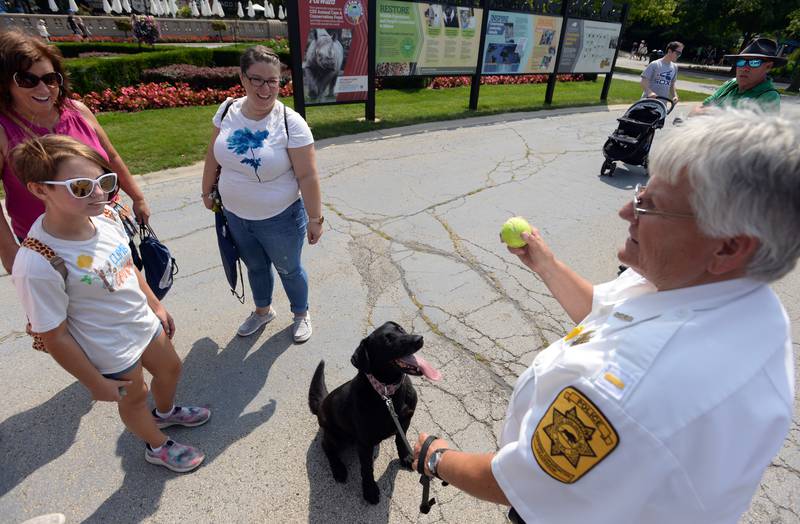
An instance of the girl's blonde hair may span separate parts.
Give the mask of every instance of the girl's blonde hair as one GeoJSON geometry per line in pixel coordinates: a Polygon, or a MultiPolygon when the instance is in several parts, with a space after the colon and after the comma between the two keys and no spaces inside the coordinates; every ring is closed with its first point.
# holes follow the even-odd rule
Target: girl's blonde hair
{"type": "Polygon", "coordinates": [[[66,160],[77,157],[82,157],[96,164],[106,173],[112,171],[107,161],[97,151],[70,136],[51,134],[43,137],[33,138],[17,145],[10,153],[12,165],[16,176],[25,184],[30,182],[39,183],[54,180],[61,164],[66,160]]]}

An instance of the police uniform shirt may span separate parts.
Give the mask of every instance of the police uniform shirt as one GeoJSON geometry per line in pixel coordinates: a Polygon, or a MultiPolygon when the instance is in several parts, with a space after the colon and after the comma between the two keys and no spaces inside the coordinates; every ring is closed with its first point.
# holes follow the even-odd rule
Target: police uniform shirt
{"type": "Polygon", "coordinates": [[[614,281],[594,287],[592,310],[588,317],[568,335],[541,352],[517,381],[507,412],[499,450],[492,463],[494,477],[514,508],[527,523],[605,523],[734,523],[746,511],[767,465],[779,450],[791,423],[794,393],[793,362],[788,318],[777,296],[766,284],[746,278],[661,292],[631,269],[614,281]]]}

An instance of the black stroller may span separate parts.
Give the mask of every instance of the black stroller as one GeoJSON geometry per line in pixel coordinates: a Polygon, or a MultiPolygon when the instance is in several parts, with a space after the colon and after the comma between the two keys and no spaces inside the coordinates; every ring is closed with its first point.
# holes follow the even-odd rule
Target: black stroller
{"type": "Polygon", "coordinates": [[[670,99],[662,97],[641,99],[631,105],[622,117],[618,118],[619,125],[603,146],[603,152],[605,159],[601,169],[601,176],[612,176],[616,168],[615,161],[620,161],[630,165],[638,165],[647,168],[648,155],[656,129],[663,128],[667,116],[674,107],[674,102],[670,99]]]}

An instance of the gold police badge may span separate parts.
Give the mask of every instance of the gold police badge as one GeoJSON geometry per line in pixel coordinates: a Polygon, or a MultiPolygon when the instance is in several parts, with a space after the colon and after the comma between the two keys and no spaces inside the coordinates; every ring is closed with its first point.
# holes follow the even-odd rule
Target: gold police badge
{"type": "Polygon", "coordinates": [[[535,458],[540,467],[550,476],[563,483],[574,483],[611,453],[617,446],[619,439],[616,431],[604,415],[587,397],[574,387],[567,387],[560,392],[538,424],[531,440],[531,447],[535,458]]]}

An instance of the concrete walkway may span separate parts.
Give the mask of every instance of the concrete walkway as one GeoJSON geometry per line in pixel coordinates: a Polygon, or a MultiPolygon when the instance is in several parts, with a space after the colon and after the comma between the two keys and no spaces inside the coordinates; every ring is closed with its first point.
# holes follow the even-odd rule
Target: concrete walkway
{"type": "MultiPolygon", "coordinates": [[[[307,388],[315,366],[324,357],[329,389],[355,375],[349,359],[362,336],[389,318],[426,337],[422,354],[444,373],[438,384],[414,378],[421,402],[408,434],[413,441],[419,431],[439,433],[461,450],[494,451],[513,383],[540,350],[573,327],[543,285],[498,243],[498,229],[507,216],[527,215],[562,259],[595,283],[614,278],[617,268],[616,251],[628,234],[616,211],[630,199],[634,184],[647,180],[639,170],[619,168],[613,178],[599,178],[601,147],[624,107],[506,115],[422,125],[318,142],[327,229],[319,245],[305,248],[304,258],[310,277],[314,336],[304,346],[291,344],[289,304],[280,285],[274,294],[278,318],[251,338],[235,337],[235,329],[252,308],[251,298],[242,306],[228,293],[217,252],[211,214],[199,203],[200,165],[144,176],[143,185],[153,211],[153,227],[179,260],[180,274],[165,303],[177,321],[176,347],[185,364],[177,400],[211,406],[214,414],[209,424],[195,429],[169,429],[174,438],[199,445],[207,452],[206,464],[190,475],[177,475],[144,462],[142,444],[124,431],[112,404],[91,402],[85,390],[44,354],[35,353],[22,329],[25,321],[7,276],[0,277],[3,403],[0,412],[0,522],[18,523],[37,514],[61,511],[70,522],[171,522],[364,523],[504,523],[504,510],[435,484],[436,505],[428,516],[419,515],[419,477],[400,469],[392,441],[383,444],[374,469],[383,496],[377,507],[363,503],[355,454],[344,457],[350,472],[347,484],[335,484],[320,448],[317,424],[306,406],[307,388]]],[[[744,523],[796,523],[800,514],[800,427],[795,424],[785,446],[768,470],[744,523]]],[[[794,322],[793,335],[800,342],[800,269],[774,285],[794,322]]]]}

